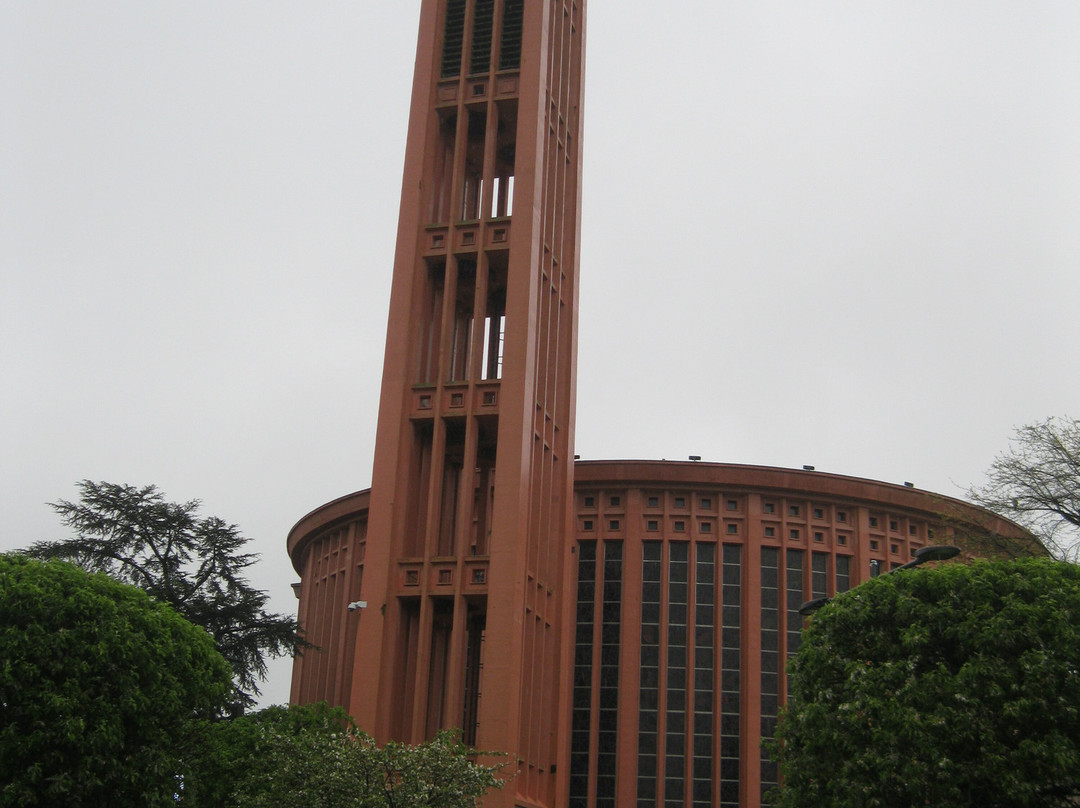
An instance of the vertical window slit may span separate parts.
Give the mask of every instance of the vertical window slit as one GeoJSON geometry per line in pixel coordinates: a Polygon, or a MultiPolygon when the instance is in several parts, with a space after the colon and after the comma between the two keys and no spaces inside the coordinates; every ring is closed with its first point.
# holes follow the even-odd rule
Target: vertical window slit
{"type": "MultiPolygon", "coordinates": [[[[761,551],[761,710],[760,729],[762,738],[772,738],[775,733],[779,704],[779,549],[774,547],[763,547],[761,551]]],[[[760,762],[760,785],[762,800],[761,805],[765,807],[764,795],[778,784],[778,764],[762,750],[760,762]]]]}
{"type": "Polygon", "coordinates": [[[474,309],[476,262],[461,260],[458,266],[458,282],[452,338],[448,381],[464,381],[470,377],[470,363],[474,332],[474,309]]]}
{"type": "Polygon", "coordinates": [[[445,557],[455,555],[457,548],[457,518],[463,467],[465,432],[464,422],[447,420],[446,425],[446,442],[443,466],[438,539],[434,555],[445,557]]]}
{"type": "Polygon", "coordinates": [[[505,0],[503,10],[499,66],[499,70],[515,70],[520,68],[521,44],[523,25],[523,0],[505,0]]]}
{"type": "Polygon", "coordinates": [[[662,580],[661,559],[662,543],[657,541],[643,542],[641,641],[639,696],[638,767],[637,778],[637,808],[655,808],[657,783],[659,679],[661,590],[662,580]]]}
{"type": "Polygon", "coordinates": [[[801,636],[803,624],[803,617],[798,611],[801,604],[807,600],[804,590],[804,551],[796,549],[787,549],[787,558],[786,587],[787,658],[791,658],[798,650],[801,644],[801,636]]]}
{"type": "Polygon", "coordinates": [[[446,16],[444,28],[444,33],[441,74],[443,78],[450,78],[459,75],[460,71],[465,25],[465,0],[448,0],[446,8],[446,16]]]}
{"type": "Polygon", "coordinates": [[[601,651],[600,660],[596,795],[596,808],[616,808],[615,799],[617,780],[616,760],[617,754],[620,637],[622,542],[604,542],[604,556],[601,623],[601,651]]]}
{"type": "Polygon", "coordinates": [[[695,669],[693,697],[693,746],[691,798],[693,808],[710,808],[713,804],[713,748],[715,672],[714,666],[715,606],[715,544],[699,544],[696,548],[694,626],[695,645],[694,662],[695,669]]]}
{"type": "Polygon", "coordinates": [[[493,26],[494,0],[477,0],[474,10],[470,62],[470,74],[474,75],[489,72],[491,64],[491,54],[493,26]]]}
{"type": "Polygon", "coordinates": [[[481,377],[484,381],[501,379],[502,375],[506,326],[506,301],[507,267],[505,259],[492,257],[489,264],[488,287],[484,325],[481,377]]]}
{"type": "Polygon", "coordinates": [[[471,747],[476,745],[479,720],[479,707],[481,695],[481,684],[483,664],[483,652],[486,624],[486,613],[482,611],[476,614],[470,613],[467,626],[463,728],[463,742],[471,747]]]}
{"type": "Polygon", "coordinates": [[[572,712],[569,797],[571,805],[586,805],[588,797],[593,665],[593,629],[595,617],[596,568],[596,541],[579,543],[576,625],[572,712]]]}
{"type": "Polygon", "coordinates": [[[839,594],[848,591],[850,587],[850,557],[846,556],[837,556],[835,560],[836,566],[835,577],[836,575],[836,593],[839,594]]]}
{"type": "Polygon", "coordinates": [[[742,554],[740,545],[723,545],[722,596],[721,696],[720,753],[720,807],[725,808],[738,808],[740,800],[741,679],[741,648],[742,554]]]}
{"type": "Polygon", "coordinates": [[[686,763],[687,670],[688,654],[687,619],[689,602],[688,593],[688,543],[673,543],[669,545],[668,618],[667,645],[667,692],[663,808],[683,808],[685,800],[686,763]]]}
{"type": "Polygon", "coordinates": [[[459,219],[463,221],[480,219],[483,214],[483,171],[485,139],[487,123],[486,110],[470,110],[468,114],[468,127],[465,160],[465,170],[459,219]]]}

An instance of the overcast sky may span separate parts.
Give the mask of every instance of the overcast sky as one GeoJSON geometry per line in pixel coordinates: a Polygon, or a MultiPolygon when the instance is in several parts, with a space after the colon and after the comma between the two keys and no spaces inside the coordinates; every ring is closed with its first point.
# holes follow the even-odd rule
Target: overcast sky
{"type": "MultiPolygon", "coordinates": [[[[584,458],[671,458],[799,466],[916,485],[955,496],[978,481],[1016,427],[1051,415],[1080,414],[1080,2],[822,1],[757,2],[593,0],[589,12],[576,451],[584,458]]],[[[0,551],[67,535],[45,503],[75,496],[79,478],[160,486],[172,500],[203,499],[205,512],[239,524],[262,557],[252,576],[281,612],[296,609],[284,540],[291,526],[313,507],[369,484],[419,2],[0,0],[0,551]]],[[[288,699],[289,664],[278,664],[264,692],[267,704],[288,699]]]]}

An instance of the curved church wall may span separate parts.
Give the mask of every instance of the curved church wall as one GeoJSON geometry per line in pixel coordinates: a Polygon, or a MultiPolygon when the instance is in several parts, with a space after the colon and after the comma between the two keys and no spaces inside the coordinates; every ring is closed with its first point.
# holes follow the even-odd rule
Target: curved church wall
{"type": "MultiPolygon", "coordinates": [[[[785,662],[798,648],[803,619],[796,610],[806,599],[837,594],[908,561],[925,545],[957,543],[973,556],[993,551],[988,535],[1025,550],[1030,538],[1015,525],[967,503],[906,486],[813,471],[695,462],[643,461],[578,461],[575,465],[575,533],[563,543],[573,571],[566,635],[573,648],[572,686],[564,701],[572,734],[565,744],[570,804],[625,805],[656,799],[691,805],[752,805],[776,780],[776,767],[760,753],[760,738],[770,735],[786,696],[785,662]]],[[[292,701],[349,704],[354,664],[380,664],[378,650],[356,652],[357,621],[380,618],[382,603],[350,612],[347,604],[364,598],[363,575],[396,575],[392,570],[364,570],[369,494],[365,490],[328,503],[303,518],[290,533],[287,548],[301,579],[299,617],[310,641],[318,647],[295,661],[292,701]]]]}

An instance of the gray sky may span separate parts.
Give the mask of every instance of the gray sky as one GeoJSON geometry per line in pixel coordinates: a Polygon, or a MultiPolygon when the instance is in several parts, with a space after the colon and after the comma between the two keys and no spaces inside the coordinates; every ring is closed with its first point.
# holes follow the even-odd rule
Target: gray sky
{"type": "MultiPolygon", "coordinates": [[[[593,1],[589,10],[577,450],[585,458],[660,457],[798,466],[900,482],[955,495],[979,480],[1016,426],[1052,415],[1080,413],[1080,319],[1080,4],[1073,2],[705,2],[593,1]]],[[[0,551],[66,535],[45,502],[73,497],[79,478],[158,485],[174,500],[202,498],[205,512],[238,523],[263,557],[252,577],[281,611],[295,609],[284,537],[312,507],[369,484],[418,7],[418,2],[0,1],[0,551]]],[[[289,665],[278,664],[265,690],[266,703],[287,700],[289,665]]]]}

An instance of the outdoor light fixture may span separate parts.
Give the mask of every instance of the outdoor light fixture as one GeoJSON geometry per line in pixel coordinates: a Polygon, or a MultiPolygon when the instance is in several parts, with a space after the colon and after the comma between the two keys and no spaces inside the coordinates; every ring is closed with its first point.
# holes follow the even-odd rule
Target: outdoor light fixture
{"type": "Polygon", "coordinates": [[[811,615],[817,610],[833,599],[832,597],[815,597],[812,601],[808,601],[800,606],[799,607],[799,615],[811,615]]]}
{"type": "MultiPolygon", "coordinates": [[[[919,549],[912,560],[883,574],[888,574],[915,567],[928,562],[943,561],[953,558],[961,552],[959,547],[948,545],[942,546],[927,546],[919,549]]],[[[815,612],[831,600],[831,597],[819,597],[803,603],[798,609],[798,613],[805,616],[815,612]]]]}
{"type": "Polygon", "coordinates": [[[355,611],[361,609],[365,609],[367,606],[367,601],[360,600],[349,603],[347,607],[350,612],[355,611]]]}
{"type": "Polygon", "coordinates": [[[895,572],[900,570],[912,568],[924,563],[936,561],[943,561],[953,558],[961,552],[959,547],[953,546],[926,546],[916,551],[915,558],[889,572],[895,572]]]}
{"type": "Polygon", "coordinates": [[[699,455],[690,455],[688,460],[695,461],[699,461],[701,460],[701,456],[699,455]]]}
{"type": "Polygon", "coordinates": [[[802,468],[805,471],[815,471],[815,466],[813,465],[803,465],[802,468]]]}

